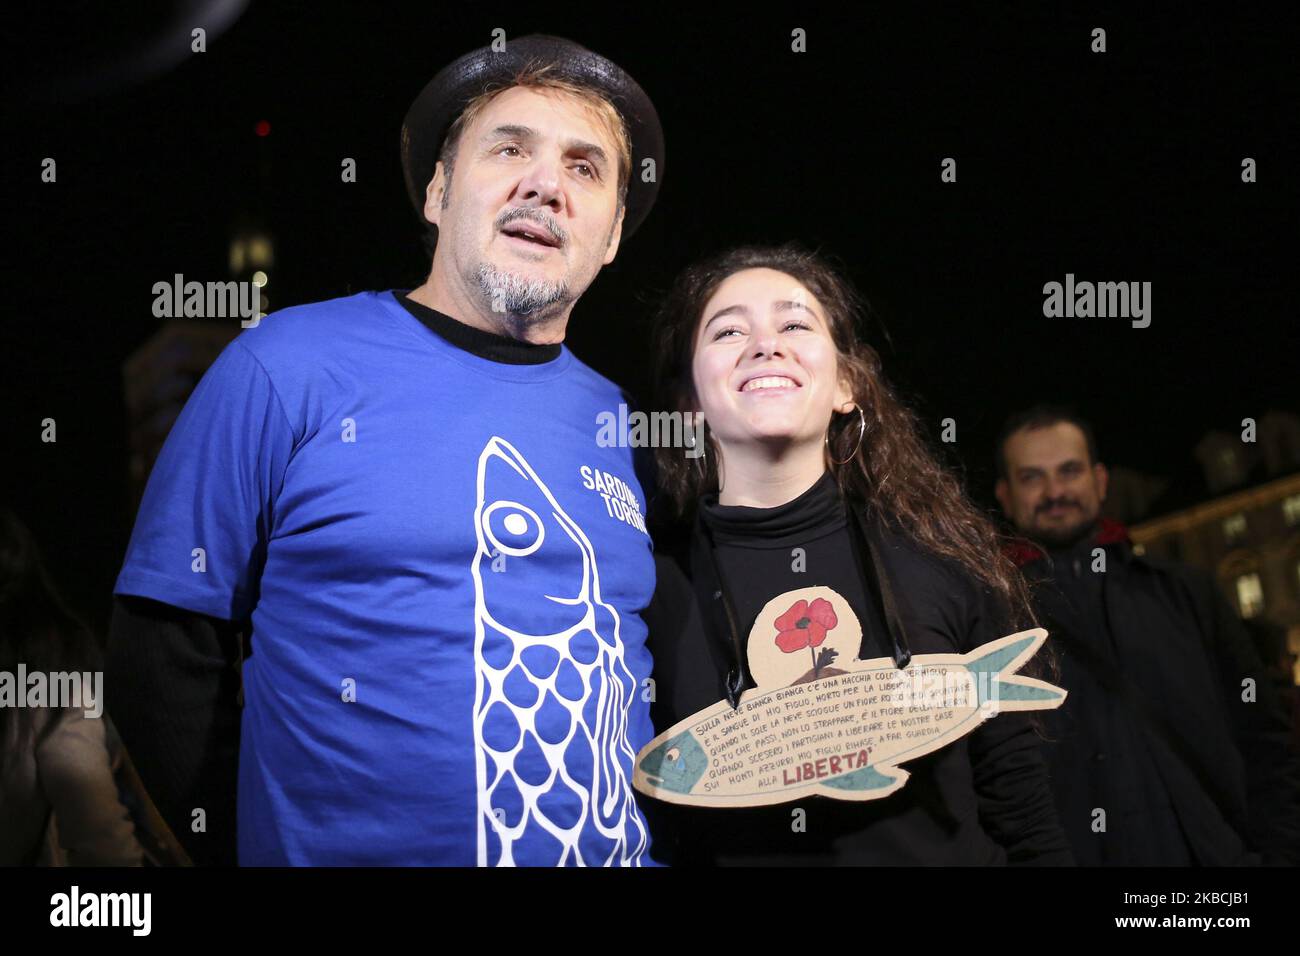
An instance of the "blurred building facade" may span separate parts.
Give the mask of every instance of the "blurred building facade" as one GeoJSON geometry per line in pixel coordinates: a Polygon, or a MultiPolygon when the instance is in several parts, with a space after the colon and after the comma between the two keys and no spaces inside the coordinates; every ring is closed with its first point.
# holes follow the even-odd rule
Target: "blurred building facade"
{"type": "Polygon", "coordinates": [[[1116,515],[1130,522],[1130,533],[1138,552],[1192,565],[1212,573],[1251,631],[1284,647],[1293,682],[1300,683],[1300,669],[1294,656],[1300,655],[1300,416],[1272,410],[1258,420],[1253,442],[1236,433],[1210,432],[1194,449],[1205,477],[1205,488],[1179,501],[1164,495],[1151,503],[1150,516],[1116,515]]]}

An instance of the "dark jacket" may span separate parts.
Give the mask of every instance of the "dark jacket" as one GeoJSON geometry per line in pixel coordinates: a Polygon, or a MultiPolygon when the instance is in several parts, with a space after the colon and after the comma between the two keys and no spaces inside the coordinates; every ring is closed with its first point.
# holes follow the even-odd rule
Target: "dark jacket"
{"type": "Polygon", "coordinates": [[[1135,555],[1123,527],[1105,520],[1096,534],[1069,550],[1049,553],[1023,544],[1014,554],[1031,584],[1042,623],[1054,637],[1061,664],[1060,683],[1071,695],[1062,709],[1044,716],[1054,743],[1045,744],[1058,809],[1078,862],[1087,865],[1229,865],[1300,862],[1300,765],[1288,746],[1289,728],[1274,689],[1247,633],[1208,575],[1191,568],[1135,555]],[[1255,701],[1243,700],[1246,679],[1254,682],[1255,701]]]}
{"type": "MultiPolygon", "coordinates": [[[[995,865],[1007,863],[1066,864],[1073,862],[1056,815],[1031,714],[1007,713],[991,718],[968,736],[903,766],[912,776],[900,790],[880,800],[853,802],[814,797],[798,801],[806,816],[806,829],[796,832],[791,825],[791,805],[750,808],[681,807],[646,798],[647,814],[655,831],[655,853],[665,862],[678,865],[742,864],[995,865]]],[[[687,553],[656,555],[658,581],[654,600],[645,615],[655,666],[656,697],[651,709],[657,732],[726,697],[726,677],[737,665],[730,637],[702,624],[702,606],[714,611],[710,595],[699,593],[703,574],[691,575],[692,566],[702,564],[699,525],[687,553]]],[[[901,535],[862,520],[862,534],[873,534],[896,600],[912,654],[964,652],[1007,633],[990,600],[957,568],[920,550],[901,535]]],[[[887,630],[886,623],[863,620],[863,629],[887,630]]],[[[876,646],[889,647],[888,638],[877,638],[876,646]]]]}

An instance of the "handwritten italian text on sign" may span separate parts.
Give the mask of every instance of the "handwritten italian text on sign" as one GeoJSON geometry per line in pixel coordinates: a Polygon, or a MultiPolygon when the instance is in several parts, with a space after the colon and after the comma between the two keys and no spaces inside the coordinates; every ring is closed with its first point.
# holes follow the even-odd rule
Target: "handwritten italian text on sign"
{"type": "Polygon", "coordinates": [[[756,806],[782,803],[812,794],[847,800],[869,800],[884,797],[903,786],[909,775],[897,766],[954,742],[1000,712],[1056,708],[1064,701],[1067,692],[1044,681],[1014,674],[1043,644],[1048,632],[1039,627],[995,640],[964,654],[916,655],[903,671],[889,658],[852,661],[828,676],[775,689],[759,687],[746,692],[735,710],[724,700],[680,722],[650,742],[637,757],[634,786],[646,794],[673,803],[704,806],[756,806]]]}

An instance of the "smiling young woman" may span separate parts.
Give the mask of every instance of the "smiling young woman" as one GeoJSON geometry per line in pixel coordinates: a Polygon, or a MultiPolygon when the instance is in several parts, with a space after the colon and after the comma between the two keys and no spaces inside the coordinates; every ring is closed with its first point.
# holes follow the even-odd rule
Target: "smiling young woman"
{"type": "MultiPolygon", "coordinates": [[[[960,653],[1033,624],[1022,580],[1002,550],[999,534],[927,448],[916,417],[893,395],[875,350],[858,338],[855,325],[866,309],[850,283],[823,258],[793,245],[736,248],[685,269],[668,294],[658,316],[656,362],[657,407],[704,413],[706,453],[699,459],[665,447],[657,450],[661,489],[693,524],[684,554],[658,554],[656,596],[646,613],[656,677],[655,723],[658,733],[725,698],[733,704],[756,682],[750,670],[750,641],[771,638],[759,625],[769,604],[792,609],[774,623],[804,629],[776,634],[780,651],[811,644],[815,611],[786,593],[817,586],[858,617],[863,636],[847,657],[890,658],[903,669],[914,654],[960,653]]],[[[1068,864],[1072,862],[1054,807],[1032,717],[1008,712],[986,722],[967,736],[907,764],[908,784],[885,798],[863,802],[802,796],[795,805],[713,808],[671,806],[649,798],[659,855],[676,864],[1068,864]]],[[[795,683],[826,676],[831,659],[811,654],[812,669],[795,683]]],[[[822,627],[836,626],[824,607],[822,627]]]]}

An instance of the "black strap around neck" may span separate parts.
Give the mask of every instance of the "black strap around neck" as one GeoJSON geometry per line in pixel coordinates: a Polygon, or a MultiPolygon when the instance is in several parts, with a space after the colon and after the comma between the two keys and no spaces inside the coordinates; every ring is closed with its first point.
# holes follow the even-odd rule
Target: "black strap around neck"
{"type": "Polygon", "coordinates": [[[697,510],[692,540],[691,563],[692,579],[703,622],[709,638],[722,647],[724,660],[732,661],[724,682],[725,695],[733,709],[738,708],[740,696],[744,690],[755,685],[748,669],[745,645],[740,635],[734,607],[724,585],[711,534],[706,523],[702,521],[697,510]]]}
{"type": "Polygon", "coordinates": [[[857,532],[859,548],[854,550],[856,554],[865,545],[866,562],[865,575],[874,597],[883,611],[887,632],[890,636],[892,653],[896,666],[901,670],[907,667],[911,659],[910,646],[902,619],[898,609],[894,591],[886,565],[881,555],[875,528],[867,522],[864,508],[849,506],[854,518],[850,523],[850,527],[857,532]]]}

